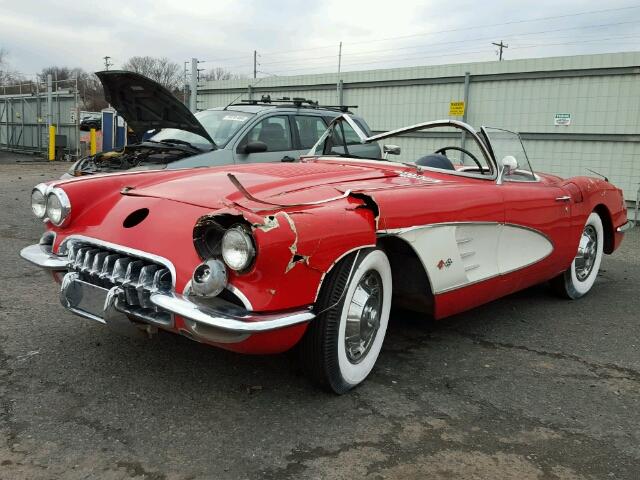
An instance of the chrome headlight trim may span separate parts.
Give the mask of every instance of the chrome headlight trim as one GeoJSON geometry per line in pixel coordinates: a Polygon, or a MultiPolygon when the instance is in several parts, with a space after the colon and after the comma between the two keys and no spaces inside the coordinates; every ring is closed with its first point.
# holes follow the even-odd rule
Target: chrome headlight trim
{"type": "Polygon", "coordinates": [[[61,188],[55,187],[48,192],[47,198],[46,217],[55,225],[59,227],[64,226],[71,212],[71,203],[66,193],[61,188]],[[60,212],[59,216],[54,212],[52,216],[52,198],[55,198],[59,205],[60,212]]]}
{"type": "Polygon", "coordinates": [[[47,209],[47,198],[48,186],[42,183],[37,185],[32,189],[31,196],[31,207],[34,214],[37,218],[43,219],[46,217],[47,209]],[[34,201],[35,195],[39,195],[41,199],[43,208],[41,213],[39,213],[34,205],[35,203],[34,201]]]}
{"type": "Polygon", "coordinates": [[[256,252],[253,239],[250,233],[239,224],[228,229],[223,235],[221,245],[221,251],[222,257],[226,265],[231,269],[237,272],[242,272],[247,270],[253,263],[256,252]],[[231,255],[236,254],[235,256],[240,258],[235,258],[231,255]]]}

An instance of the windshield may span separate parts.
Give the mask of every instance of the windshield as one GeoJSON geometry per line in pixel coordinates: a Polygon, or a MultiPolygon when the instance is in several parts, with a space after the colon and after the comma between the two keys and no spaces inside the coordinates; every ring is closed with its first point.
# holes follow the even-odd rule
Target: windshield
{"type": "MultiPolygon", "coordinates": [[[[207,131],[218,147],[224,147],[233,136],[254,114],[243,112],[219,110],[204,110],[194,115],[207,131]]],[[[162,130],[151,137],[151,140],[158,142],[169,140],[177,140],[188,143],[196,147],[206,150],[211,149],[211,143],[206,139],[196,134],[177,129],[170,128],[162,130]]]]}
{"type": "Polygon", "coordinates": [[[358,150],[365,146],[375,145],[384,160],[413,165],[428,169],[436,169],[446,173],[486,177],[491,178],[495,172],[487,150],[473,129],[464,123],[447,120],[428,122],[368,137],[348,115],[343,115],[334,121],[309,153],[311,155],[344,156],[354,158],[363,157],[358,150]]]}

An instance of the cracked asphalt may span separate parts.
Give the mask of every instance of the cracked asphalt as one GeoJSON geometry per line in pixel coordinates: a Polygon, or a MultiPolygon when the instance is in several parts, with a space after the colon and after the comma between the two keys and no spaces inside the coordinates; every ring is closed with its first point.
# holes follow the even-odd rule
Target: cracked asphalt
{"type": "Polygon", "coordinates": [[[150,340],[127,339],[64,311],[58,302],[56,289],[47,275],[18,258],[19,249],[38,240],[43,227],[31,214],[29,204],[30,187],[43,180],[58,177],[68,164],[15,163],[5,155],[0,167],[0,479],[296,479],[300,478],[505,479],[640,479],[640,293],[640,229],[628,234],[620,251],[604,259],[600,277],[588,297],[572,302],[554,297],[543,284],[441,322],[430,322],[413,314],[394,311],[383,351],[374,372],[361,387],[340,398],[317,389],[302,376],[291,356],[243,356],[194,343],[185,338],[162,334],[150,340]]]}

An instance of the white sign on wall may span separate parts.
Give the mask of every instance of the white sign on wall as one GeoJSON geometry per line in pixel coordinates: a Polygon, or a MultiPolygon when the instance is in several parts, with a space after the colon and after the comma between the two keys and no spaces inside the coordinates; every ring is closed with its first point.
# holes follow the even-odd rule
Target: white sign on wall
{"type": "Polygon", "coordinates": [[[571,123],[571,114],[569,113],[556,113],[554,116],[554,125],[557,126],[569,126],[571,123]]]}

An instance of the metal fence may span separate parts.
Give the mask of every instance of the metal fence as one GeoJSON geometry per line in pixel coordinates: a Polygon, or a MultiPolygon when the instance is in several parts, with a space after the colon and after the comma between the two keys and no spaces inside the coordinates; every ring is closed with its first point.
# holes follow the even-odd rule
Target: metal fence
{"type": "Polygon", "coordinates": [[[65,155],[73,158],[78,156],[80,148],[79,123],[79,99],[76,79],[55,81],[49,78],[47,82],[31,82],[14,85],[0,86],[0,149],[16,152],[46,154],[49,143],[49,126],[53,124],[56,128],[56,144],[64,150],[65,155]]]}
{"type": "Polygon", "coordinates": [[[506,128],[521,132],[530,159],[535,169],[563,176],[590,175],[587,168],[600,172],[624,190],[626,199],[635,199],[640,179],[640,52],[621,53],[416,67],[242,80],[206,82],[198,91],[198,106],[204,108],[225,105],[235,99],[266,95],[310,98],[328,104],[358,105],[357,113],[363,116],[374,131],[379,132],[430,120],[449,118],[464,120],[477,127],[484,125],[506,128]],[[459,105],[465,103],[464,113],[452,103],[459,105]]]}

